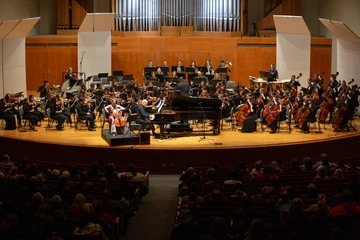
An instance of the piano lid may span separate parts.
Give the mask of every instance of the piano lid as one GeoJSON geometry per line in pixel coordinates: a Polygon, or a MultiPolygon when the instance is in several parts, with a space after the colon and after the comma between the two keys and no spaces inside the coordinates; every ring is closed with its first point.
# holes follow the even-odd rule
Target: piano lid
{"type": "Polygon", "coordinates": [[[167,92],[169,96],[166,102],[169,107],[170,105],[170,101],[171,99],[172,108],[175,109],[190,109],[195,108],[198,110],[202,108],[200,106],[207,109],[212,108],[215,110],[218,109],[222,106],[222,103],[220,99],[212,98],[203,98],[184,96],[180,94],[180,91],[176,90],[172,91],[167,92]]]}

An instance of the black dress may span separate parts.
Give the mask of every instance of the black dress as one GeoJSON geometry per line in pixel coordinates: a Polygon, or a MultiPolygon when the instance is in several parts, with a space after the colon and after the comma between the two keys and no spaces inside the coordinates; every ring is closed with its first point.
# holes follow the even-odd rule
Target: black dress
{"type": "MultiPolygon", "coordinates": [[[[256,131],[256,127],[257,127],[255,120],[256,121],[258,117],[257,114],[257,106],[255,101],[252,101],[253,109],[254,111],[249,114],[244,121],[243,124],[241,132],[244,133],[253,133],[251,132],[256,131]]],[[[248,104],[247,102],[246,104],[248,104]]]]}

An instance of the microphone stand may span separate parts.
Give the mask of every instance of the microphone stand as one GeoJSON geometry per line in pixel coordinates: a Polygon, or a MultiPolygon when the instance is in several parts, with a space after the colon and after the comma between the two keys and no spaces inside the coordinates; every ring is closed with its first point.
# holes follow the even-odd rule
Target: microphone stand
{"type": "Polygon", "coordinates": [[[214,141],[214,139],[208,138],[206,138],[205,127],[205,123],[207,119],[207,117],[202,105],[202,102],[200,102],[198,103],[202,111],[203,115],[203,120],[202,124],[203,122],[202,126],[203,130],[203,135],[198,142],[200,142],[204,140],[210,141],[208,140],[214,141]]]}

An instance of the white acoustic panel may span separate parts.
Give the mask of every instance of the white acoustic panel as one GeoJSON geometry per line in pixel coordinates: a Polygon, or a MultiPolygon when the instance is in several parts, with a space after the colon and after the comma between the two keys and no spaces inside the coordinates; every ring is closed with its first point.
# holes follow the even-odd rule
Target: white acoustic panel
{"type": "Polygon", "coordinates": [[[32,18],[22,19],[12,30],[5,38],[5,39],[9,39],[25,37],[39,20],[41,18],[39,17],[34,17],[36,18],[32,18]]]}
{"type": "Polygon", "coordinates": [[[360,43],[360,38],[343,23],[341,22],[332,21],[332,22],[336,28],[337,28],[340,33],[340,36],[336,38],[351,41],[358,43],[360,43]]]}
{"type": "Polygon", "coordinates": [[[309,35],[299,34],[277,33],[276,56],[276,67],[278,71],[279,75],[279,79],[290,79],[291,75],[297,75],[302,72],[303,77],[299,80],[302,86],[305,86],[307,78],[310,76],[310,58],[311,36],[309,35]]]}
{"type": "Polygon", "coordinates": [[[310,35],[310,32],[302,16],[295,16],[279,15],[275,15],[273,16],[274,20],[277,34],[278,33],[286,33],[301,34],[310,35]]]}
{"type": "Polygon", "coordinates": [[[96,75],[99,73],[109,73],[111,76],[111,31],[105,32],[78,32],[78,61],[79,59],[78,67],[79,71],[85,72],[87,76],[96,75]],[[82,68],[81,70],[80,61],[83,55],[82,68]]]}
{"type": "Polygon", "coordinates": [[[2,62],[3,70],[3,79],[4,83],[3,94],[10,93],[14,93],[22,91],[26,91],[26,79],[25,56],[25,37],[20,38],[3,40],[3,48],[2,52],[3,56],[3,64],[2,62]]]}
{"type": "Polygon", "coordinates": [[[110,31],[114,22],[114,18],[115,14],[113,13],[87,13],[79,29],[79,32],[93,32],[110,31]]]}
{"type": "Polygon", "coordinates": [[[339,76],[341,80],[346,80],[347,82],[354,78],[355,82],[359,87],[360,85],[360,70],[359,66],[360,60],[360,44],[350,41],[339,39],[337,41],[337,70],[340,74],[339,76]]]}
{"type": "Polygon", "coordinates": [[[21,20],[13,20],[11,21],[6,21],[1,23],[0,26],[0,40],[4,39],[15,27],[20,21],[21,20]]]}

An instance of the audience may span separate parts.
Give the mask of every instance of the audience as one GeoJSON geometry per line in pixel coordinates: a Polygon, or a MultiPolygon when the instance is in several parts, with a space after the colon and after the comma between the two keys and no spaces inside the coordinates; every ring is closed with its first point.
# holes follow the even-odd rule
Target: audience
{"type": "Polygon", "coordinates": [[[332,216],[336,216],[347,215],[347,216],[351,215],[355,215],[360,214],[360,207],[354,201],[354,197],[353,193],[349,190],[345,190],[341,193],[342,201],[341,205],[335,207],[330,210],[329,215],[332,216]]]}

